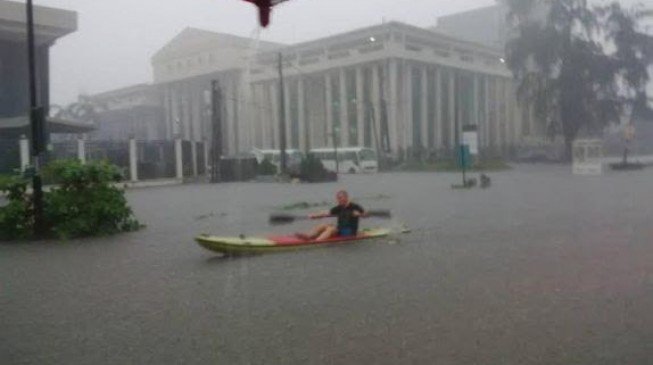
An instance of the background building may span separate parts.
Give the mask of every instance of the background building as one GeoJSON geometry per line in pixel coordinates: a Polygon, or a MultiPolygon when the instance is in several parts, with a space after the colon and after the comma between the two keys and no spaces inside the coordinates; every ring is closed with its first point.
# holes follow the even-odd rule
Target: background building
{"type": "MultiPolygon", "coordinates": [[[[24,3],[0,0],[0,137],[13,137],[17,134],[23,134],[28,131],[29,97],[27,50],[27,40],[26,7],[24,3]]],[[[37,6],[34,10],[37,76],[37,92],[39,105],[48,106],[50,101],[49,92],[49,50],[55,43],[57,39],[73,32],[77,29],[77,16],[75,12],[37,6]]],[[[55,133],[59,127],[67,127],[56,123],[49,129],[55,133]]]]}
{"type": "Polygon", "coordinates": [[[126,140],[130,138],[141,140],[164,140],[168,138],[165,124],[161,122],[165,117],[163,108],[161,104],[161,95],[158,89],[150,84],[141,84],[82,98],[91,103],[96,112],[94,122],[97,130],[89,134],[89,138],[99,140],[126,140]]]}
{"type": "Polygon", "coordinates": [[[137,136],[140,130],[147,130],[144,137],[170,140],[178,137],[191,142],[209,142],[212,135],[211,82],[218,80],[224,97],[222,132],[224,153],[230,155],[247,152],[254,148],[279,148],[280,103],[278,67],[279,55],[283,56],[285,122],[288,147],[305,150],[337,144],[341,146],[370,146],[396,157],[423,157],[452,154],[464,125],[476,125],[479,132],[479,144],[486,155],[513,154],[516,149],[544,143],[544,131],[540,124],[534,122],[532,113],[519,107],[511,74],[505,66],[503,48],[497,46],[505,36],[502,26],[505,22],[503,4],[463,14],[442,23],[453,29],[454,22],[465,22],[489,12],[495,15],[486,39],[464,40],[465,36],[456,32],[421,28],[397,22],[390,22],[294,45],[284,45],[192,28],[185,29],[152,57],[154,80],[153,85],[140,85],[93,96],[100,106],[109,105],[101,117],[101,130],[116,136],[127,134],[137,136]],[[114,128],[107,124],[121,125],[114,128]]]}

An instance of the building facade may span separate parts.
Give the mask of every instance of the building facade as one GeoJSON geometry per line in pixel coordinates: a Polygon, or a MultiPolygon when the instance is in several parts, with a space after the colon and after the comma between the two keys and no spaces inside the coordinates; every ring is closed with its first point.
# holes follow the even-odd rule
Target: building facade
{"type": "MultiPolygon", "coordinates": [[[[3,124],[9,124],[10,120],[16,118],[25,119],[20,125],[26,124],[29,113],[29,88],[28,77],[26,7],[24,3],[0,0],[0,137],[13,136],[17,133],[28,133],[29,128],[25,127],[17,128],[3,128],[3,124]]],[[[47,107],[50,101],[49,88],[49,57],[50,49],[58,39],[77,30],[77,13],[69,11],[39,6],[34,6],[34,22],[36,54],[37,99],[39,105],[47,107]]]]}
{"type": "MultiPolygon", "coordinates": [[[[530,112],[520,109],[515,96],[515,85],[503,59],[503,50],[398,22],[389,22],[333,36],[289,46],[189,28],[182,32],[153,56],[154,83],[147,87],[153,95],[158,95],[162,116],[156,129],[162,138],[210,142],[212,134],[212,108],[211,85],[214,80],[219,83],[223,97],[222,114],[223,153],[230,155],[247,152],[254,148],[280,148],[280,115],[285,114],[287,147],[304,150],[334,146],[369,146],[395,157],[451,154],[460,139],[463,126],[476,125],[480,146],[485,154],[506,154],[518,147],[542,142],[544,134],[530,112]],[[284,80],[284,104],[280,104],[279,56],[284,80]]],[[[131,92],[127,89],[107,94],[110,98],[131,92]]]]}
{"type": "Polygon", "coordinates": [[[132,138],[148,141],[169,139],[167,133],[165,124],[161,121],[166,117],[161,103],[161,95],[157,87],[150,84],[141,84],[94,95],[87,99],[92,105],[96,113],[95,122],[96,130],[88,135],[89,139],[104,140],[126,140],[132,138]]]}
{"type": "MultiPolygon", "coordinates": [[[[488,151],[498,153],[525,142],[524,137],[535,132],[529,117],[517,105],[513,80],[503,61],[503,53],[494,48],[460,40],[424,29],[393,22],[288,47],[282,50],[284,60],[286,133],[290,147],[304,150],[336,144],[343,146],[368,146],[383,150],[393,155],[435,153],[446,153],[456,146],[463,126],[476,124],[479,134],[479,145],[488,151]]],[[[257,66],[251,73],[249,110],[253,111],[243,127],[251,133],[251,146],[267,148],[278,148],[279,105],[278,98],[277,52],[258,54],[257,66]]]]}

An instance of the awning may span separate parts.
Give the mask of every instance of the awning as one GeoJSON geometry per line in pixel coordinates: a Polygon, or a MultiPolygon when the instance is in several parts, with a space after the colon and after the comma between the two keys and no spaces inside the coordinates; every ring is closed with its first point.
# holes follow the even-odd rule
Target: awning
{"type": "MultiPolygon", "coordinates": [[[[47,117],[47,128],[49,133],[54,134],[78,134],[91,132],[96,130],[96,126],[92,124],[75,122],[59,118],[55,118],[47,117]]],[[[0,136],[4,138],[20,137],[22,135],[29,136],[31,132],[29,118],[25,116],[19,116],[21,117],[5,118],[0,118],[0,136]]]]}

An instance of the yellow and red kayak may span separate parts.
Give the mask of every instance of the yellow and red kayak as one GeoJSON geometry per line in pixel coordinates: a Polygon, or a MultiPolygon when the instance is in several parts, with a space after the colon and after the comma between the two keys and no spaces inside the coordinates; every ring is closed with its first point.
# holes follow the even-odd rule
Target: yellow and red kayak
{"type": "Polygon", "coordinates": [[[349,237],[336,237],[323,241],[307,240],[303,240],[295,236],[242,237],[222,237],[204,234],[195,237],[196,242],[203,247],[211,251],[228,254],[249,253],[262,253],[282,251],[321,246],[342,243],[348,243],[365,240],[384,237],[390,234],[392,230],[385,228],[373,228],[360,231],[358,235],[349,237]]]}

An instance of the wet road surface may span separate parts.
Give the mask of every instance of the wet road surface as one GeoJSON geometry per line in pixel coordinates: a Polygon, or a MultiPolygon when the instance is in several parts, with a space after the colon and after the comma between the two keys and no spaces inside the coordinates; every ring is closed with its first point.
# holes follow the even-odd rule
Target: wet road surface
{"type": "MultiPolygon", "coordinates": [[[[653,353],[653,170],[596,177],[573,177],[565,166],[521,166],[511,171],[491,174],[494,184],[489,190],[453,191],[448,186],[459,181],[459,175],[418,173],[347,176],[339,183],[311,185],[256,184],[194,185],[129,190],[128,197],[138,217],[148,226],[141,231],[112,237],[70,241],[65,243],[0,244],[0,364],[364,364],[645,364],[653,353]],[[413,233],[376,241],[271,255],[225,259],[204,250],[192,241],[193,235],[204,232],[228,235],[268,233],[267,215],[281,205],[301,201],[331,201],[333,191],[345,186],[366,208],[393,209],[394,221],[369,220],[366,225],[409,223],[413,233]]],[[[310,222],[271,229],[282,233],[307,228],[310,222]]]]}

